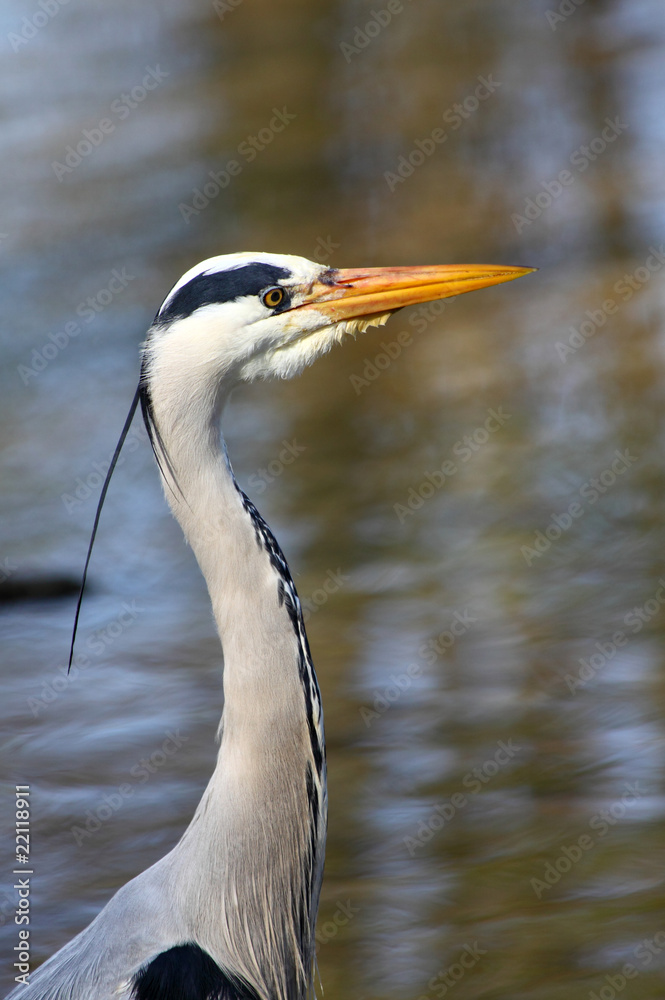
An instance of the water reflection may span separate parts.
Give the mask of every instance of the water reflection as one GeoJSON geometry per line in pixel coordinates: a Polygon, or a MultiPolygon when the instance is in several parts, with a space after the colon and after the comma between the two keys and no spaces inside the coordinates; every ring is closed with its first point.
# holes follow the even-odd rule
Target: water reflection
{"type": "MultiPolygon", "coordinates": [[[[0,565],[8,578],[79,571],[98,492],[94,466],[108,459],[136,381],[138,344],[166,289],[194,260],[245,247],[300,253],[338,265],[481,259],[541,265],[534,279],[452,302],[439,315],[404,314],[326,357],[294,384],[253,386],[233,401],[227,434],[236,469],[284,544],[302,596],[312,595],[332,571],[345,581],[307,623],[325,700],[330,768],[330,837],[319,933],[319,964],[327,996],[442,996],[567,998],[599,991],[632,962],[631,997],[658,995],[662,890],[663,618],[657,596],[663,571],[662,215],[662,21],[653,2],[586,3],[552,27],[545,4],[408,5],[366,48],[347,59],[340,48],[369,17],[357,2],[280,8],[255,0],[223,15],[174,0],[168,4],[68,6],[2,64],[6,183],[0,193],[5,274],[2,393],[3,530],[0,565]],[[169,75],[61,181],[51,167],[156,65],[169,75]],[[243,171],[185,220],[181,208],[235,157],[243,171]],[[269,124],[276,107],[297,116],[250,161],[237,150],[269,124]],[[439,127],[448,137],[392,189],[386,178],[439,127]],[[583,170],[570,157],[601,135],[608,118],[627,125],[583,170]],[[472,95],[480,77],[501,83],[455,128],[445,114],[472,95]],[[88,321],[81,312],[123,267],[132,279],[88,321]],[[298,442],[299,455],[273,482],[256,475],[278,456],[284,440],[298,442]],[[370,380],[376,358],[404,332],[401,354],[370,380]],[[487,439],[476,436],[491,411],[509,415],[487,439]],[[461,619],[465,630],[436,644],[461,619]],[[630,456],[611,479],[617,453],[630,456]],[[456,469],[436,486],[446,460],[456,469]]],[[[221,659],[201,578],[162,499],[149,450],[139,431],[108,497],[78,648],[89,659],[68,682],[62,672],[72,615],[72,600],[7,607],[2,613],[8,783],[30,781],[35,799],[34,957],[41,960],[90,920],[115,888],[169,849],[185,826],[214,763],[221,659]],[[123,784],[132,790],[99,826],[89,816],[123,784]],[[161,761],[168,733],[180,733],[178,750],[161,761]]],[[[5,35],[20,29],[25,10],[11,2],[2,13],[5,35]]],[[[14,932],[7,922],[2,945],[8,955],[14,932]]],[[[10,917],[13,895],[6,891],[0,911],[10,917]]]]}

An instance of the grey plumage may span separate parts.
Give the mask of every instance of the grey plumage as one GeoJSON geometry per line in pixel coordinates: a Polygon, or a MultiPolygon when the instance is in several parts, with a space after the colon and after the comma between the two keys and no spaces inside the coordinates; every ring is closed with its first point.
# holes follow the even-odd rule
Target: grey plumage
{"type": "Polygon", "coordinates": [[[206,579],[224,655],[224,700],[217,765],[189,826],[172,851],[117,892],[94,921],[9,996],[26,1000],[283,1000],[304,1000],[312,988],[315,953],[314,930],[322,877],[326,824],[326,779],[322,708],[298,597],[283,554],[264,520],[236,483],[219,430],[221,415],[232,389],[242,381],[295,375],[348,333],[384,322],[392,311],[406,304],[452,295],[519,276],[526,269],[473,267],[331,270],[301,258],[263,254],[236,254],[208,260],[180,278],[158,313],[144,346],[140,391],[143,411],[164,483],[165,494],[206,579]]]}

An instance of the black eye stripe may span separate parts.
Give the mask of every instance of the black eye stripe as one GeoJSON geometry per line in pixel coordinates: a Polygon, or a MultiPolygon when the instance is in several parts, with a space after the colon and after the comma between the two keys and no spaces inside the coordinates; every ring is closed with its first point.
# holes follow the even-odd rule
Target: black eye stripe
{"type": "MultiPolygon", "coordinates": [[[[255,262],[244,266],[208,274],[198,275],[178,290],[175,294],[159,312],[157,318],[157,322],[169,322],[189,316],[197,309],[208,304],[232,301],[244,296],[258,296],[272,286],[278,285],[281,280],[291,277],[292,273],[288,269],[267,263],[255,262]]],[[[289,300],[286,294],[280,305],[283,306],[289,300]]]]}

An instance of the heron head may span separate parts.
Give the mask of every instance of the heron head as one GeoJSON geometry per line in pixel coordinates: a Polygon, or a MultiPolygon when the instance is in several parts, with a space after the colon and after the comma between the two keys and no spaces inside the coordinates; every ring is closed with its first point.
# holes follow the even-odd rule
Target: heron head
{"type": "Polygon", "coordinates": [[[347,335],[385,322],[394,311],[405,306],[446,297],[511,280],[533,269],[516,267],[447,265],[443,266],[341,269],[328,267],[297,256],[244,252],[210,258],[188,271],[174,286],[158,312],[148,338],[145,352],[152,368],[166,353],[179,368],[233,383],[271,377],[287,378],[295,375],[347,335]]]}

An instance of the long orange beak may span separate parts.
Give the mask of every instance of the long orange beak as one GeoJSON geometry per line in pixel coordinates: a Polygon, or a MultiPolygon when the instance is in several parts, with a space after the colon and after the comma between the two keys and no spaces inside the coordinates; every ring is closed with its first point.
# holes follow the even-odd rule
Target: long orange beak
{"type": "Polygon", "coordinates": [[[315,308],[327,315],[332,323],[365,316],[388,313],[406,306],[457,295],[509,281],[537,270],[533,268],[509,266],[465,265],[435,265],[371,268],[332,269],[324,279],[316,282],[299,307],[315,308]]]}

